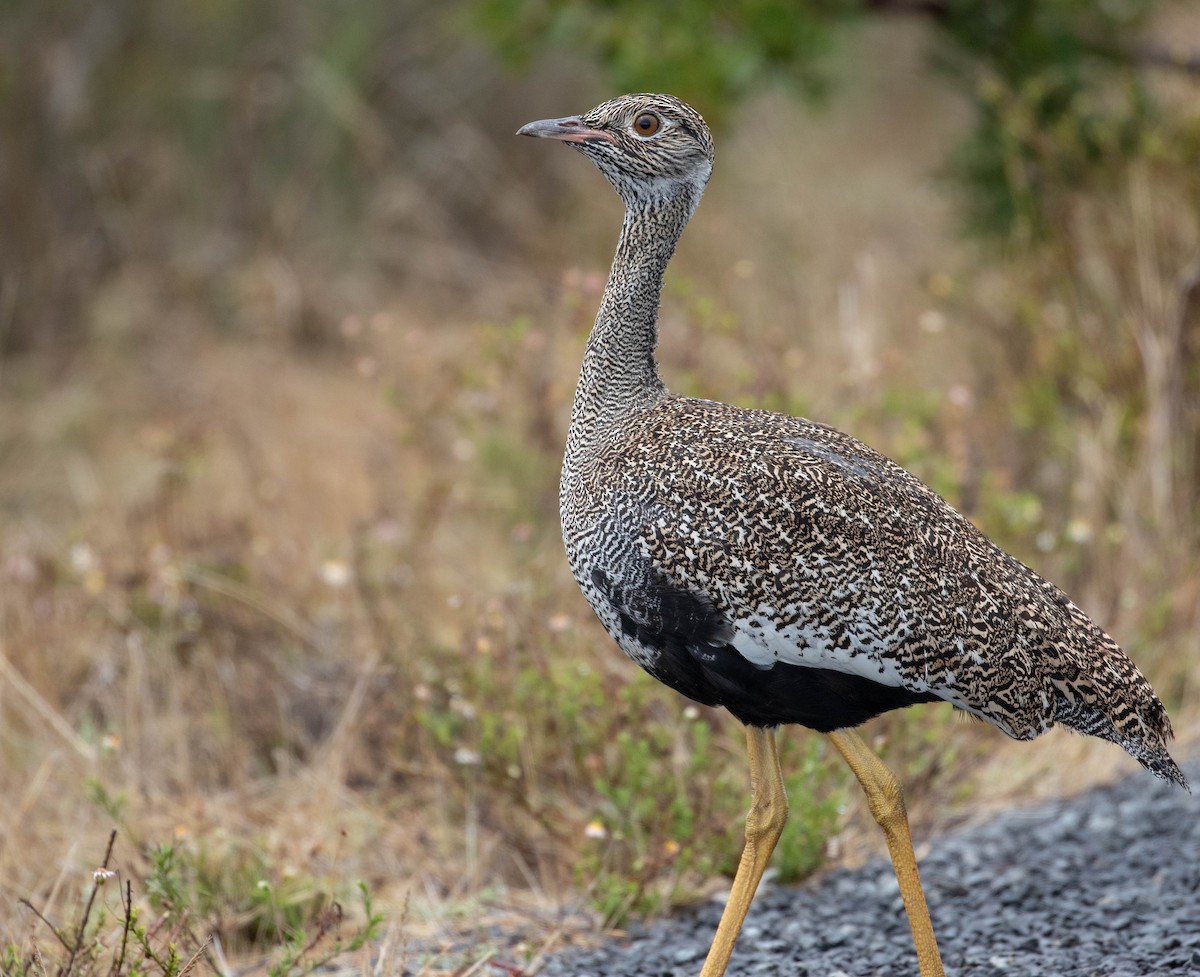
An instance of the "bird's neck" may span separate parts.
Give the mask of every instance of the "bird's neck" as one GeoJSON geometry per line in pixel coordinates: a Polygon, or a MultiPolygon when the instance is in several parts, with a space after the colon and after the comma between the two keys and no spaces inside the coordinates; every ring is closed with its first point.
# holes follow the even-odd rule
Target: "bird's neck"
{"type": "Polygon", "coordinates": [[[587,346],[575,397],[567,449],[568,462],[593,445],[631,412],[652,405],[668,393],[659,375],[655,352],[657,341],[657,318],[665,269],[698,199],[698,195],[679,195],[647,205],[628,205],[610,275],[587,346]]]}

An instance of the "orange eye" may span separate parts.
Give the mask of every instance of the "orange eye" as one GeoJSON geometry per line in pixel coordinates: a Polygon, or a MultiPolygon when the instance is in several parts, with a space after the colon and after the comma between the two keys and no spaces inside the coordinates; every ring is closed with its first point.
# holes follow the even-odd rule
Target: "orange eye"
{"type": "Polygon", "coordinates": [[[636,117],[634,121],[634,129],[635,133],[641,136],[650,136],[654,134],[659,130],[661,123],[659,117],[652,113],[648,112],[643,112],[636,117]]]}

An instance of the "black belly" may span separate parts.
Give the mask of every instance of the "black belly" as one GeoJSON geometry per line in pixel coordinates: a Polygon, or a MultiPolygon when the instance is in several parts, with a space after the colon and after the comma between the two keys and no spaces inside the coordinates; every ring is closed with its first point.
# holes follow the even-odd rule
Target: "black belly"
{"type": "Polygon", "coordinates": [[[937,694],[881,684],[864,677],[835,670],[777,662],[773,667],[762,669],[749,662],[731,645],[705,649],[700,657],[684,649],[658,648],[658,655],[647,669],[655,678],[693,700],[707,705],[724,707],[746,725],[766,727],[795,723],[821,732],[856,726],[882,713],[919,703],[941,701],[937,694]]]}
{"type": "Polygon", "coordinates": [[[937,695],[879,683],[861,676],[830,669],[776,662],[771,668],[761,668],[746,660],[728,641],[734,633],[730,623],[708,597],[656,579],[633,588],[619,586],[604,571],[593,569],[590,580],[616,612],[623,636],[641,646],[645,653],[637,656],[652,676],[691,699],[710,706],[723,706],[745,724],[764,727],[795,723],[823,732],[855,726],[881,713],[923,702],[940,701],[937,695]]]}

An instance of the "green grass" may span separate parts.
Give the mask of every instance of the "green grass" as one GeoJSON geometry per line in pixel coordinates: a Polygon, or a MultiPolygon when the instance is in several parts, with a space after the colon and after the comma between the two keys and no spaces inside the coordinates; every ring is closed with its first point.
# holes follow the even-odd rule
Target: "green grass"
{"type": "Polygon", "coordinates": [[[53,971],[59,977],[180,977],[201,967],[213,973],[226,972],[219,957],[219,946],[229,940],[231,926],[241,927],[268,958],[266,973],[271,977],[299,977],[316,972],[344,954],[352,953],[379,937],[383,917],[374,908],[368,886],[357,883],[358,918],[349,921],[341,903],[314,889],[314,881],[280,883],[261,877],[268,867],[249,862],[232,878],[226,865],[216,873],[203,852],[161,843],[132,866],[123,867],[113,855],[118,836],[115,830],[80,904],[69,907],[62,922],[55,922],[27,898],[20,902],[42,924],[21,941],[8,940],[0,951],[0,972],[6,977],[41,977],[53,971]]]}

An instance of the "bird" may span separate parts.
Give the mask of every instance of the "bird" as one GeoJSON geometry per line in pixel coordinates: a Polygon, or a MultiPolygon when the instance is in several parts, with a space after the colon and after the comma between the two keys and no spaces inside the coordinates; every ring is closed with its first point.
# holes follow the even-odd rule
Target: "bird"
{"type": "Polygon", "coordinates": [[[560,520],[568,565],[586,600],[619,647],[651,676],[697,703],[724,708],[745,726],[751,793],[744,847],[701,977],[724,975],[750,904],[788,816],[776,738],[779,727],[796,724],[826,735],[857,777],[887,844],[907,912],[921,977],[945,974],[916,863],[900,782],[855,729],[878,714],[920,703],[945,702],[1019,740],[1030,740],[1056,725],[1114,742],[1160,778],[1188,787],[1166,746],[1173,733],[1165,707],[1135,663],[1065,593],[997,545],[916,476],[856,438],[813,420],[669,393],[656,358],[659,307],[666,266],[709,181],[714,161],[713,137],[700,112],[670,94],[632,94],[613,98],[582,114],[528,123],[516,134],[566,143],[592,161],[625,203],[623,221],[610,273],[585,350],[572,406],[559,487],[560,520]]]}

